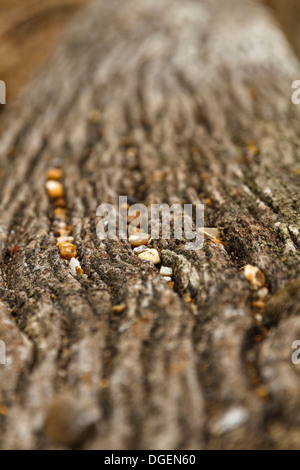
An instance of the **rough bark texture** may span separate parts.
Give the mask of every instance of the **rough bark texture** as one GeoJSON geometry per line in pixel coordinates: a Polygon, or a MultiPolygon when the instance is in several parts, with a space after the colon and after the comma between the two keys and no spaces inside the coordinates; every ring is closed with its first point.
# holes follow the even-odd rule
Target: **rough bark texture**
{"type": "Polygon", "coordinates": [[[134,1],[114,0],[94,2],[80,13],[54,57],[29,86],[22,98],[1,117],[1,232],[0,337],[7,345],[7,364],[0,366],[0,442],[2,448],[63,448],[73,445],[88,449],[299,448],[300,426],[299,366],[291,364],[292,341],[300,338],[299,219],[299,108],[291,103],[291,82],[299,77],[299,65],[282,35],[263,8],[246,1],[134,1]],[[206,226],[220,228],[224,245],[206,239],[203,250],[186,252],[180,242],[155,241],[164,264],[174,268],[174,291],[161,279],[158,268],[136,257],[127,241],[99,241],[96,235],[96,208],[102,201],[116,204],[119,194],[133,195],[140,203],[205,202],[206,226]],[[59,164],[63,167],[70,222],[87,280],[73,274],[59,254],[51,224],[52,207],[44,188],[47,168],[59,164]],[[254,294],[241,269],[246,263],[258,266],[264,274],[270,294],[265,311],[253,307],[254,294]],[[72,416],[80,414],[96,424],[88,435],[81,435],[72,416]],[[61,437],[60,421],[79,439],[61,437]],[[91,109],[100,109],[101,121],[91,120],[91,109]],[[126,303],[123,313],[112,312],[112,305],[126,303]],[[236,429],[232,428],[232,410],[238,416],[236,429]],[[71,411],[67,412],[61,394],[69,400],[71,411]]]}

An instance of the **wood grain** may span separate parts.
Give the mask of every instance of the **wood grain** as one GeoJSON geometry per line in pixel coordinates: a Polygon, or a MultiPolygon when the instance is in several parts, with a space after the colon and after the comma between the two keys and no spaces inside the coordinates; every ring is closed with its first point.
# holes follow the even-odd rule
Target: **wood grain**
{"type": "Polygon", "coordinates": [[[185,1],[94,1],[75,18],[57,51],[23,93],[22,98],[1,116],[0,162],[2,167],[0,225],[1,278],[0,339],[7,343],[7,366],[0,366],[0,448],[45,449],[76,447],[87,449],[299,449],[299,368],[291,363],[292,341],[299,338],[299,242],[299,134],[300,108],[291,104],[291,83],[299,74],[299,65],[285,39],[263,8],[249,1],[185,1]],[[119,194],[131,195],[144,204],[167,202],[205,203],[206,226],[219,227],[224,245],[206,239],[203,251],[185,252],[183,243],[160,240],[154,243],[164,263],[174,269],[175,290],[169,289],[153,265],[136,257],[127,241],[100,241],[96,235],[96,208],[102,201],[116,204],[119,194]],[[72,273],[59,254],[51,224],[52,204],[45,191],[46,171],[54,165],[62,166],[70,223],[87,281],[72,273]],[[246,264],[258,266],[265,276],[270,294],[265,311],[252,306],[255,295],[241,269],[246,264]],[[76,416],[88,416],[95,429],[82,434],[76,416]],[[112,311],[112,306],[124,303],[127,307],[122,313],[112,311]],[[100,121],[91,120],[91,109],[101,112],[100,121]],[[62,417],[61,411],[67,395],[70,406],[62,417]],[[68,438],[62,440],[62,429],[67,429],[68,438]]]}

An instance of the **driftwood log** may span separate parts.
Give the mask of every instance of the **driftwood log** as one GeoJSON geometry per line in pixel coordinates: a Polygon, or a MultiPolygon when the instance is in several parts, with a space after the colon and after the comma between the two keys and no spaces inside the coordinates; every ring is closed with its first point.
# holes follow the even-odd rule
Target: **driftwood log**
{"type": "Polygon", "coordinates": [[[45,449],[78,447],[88,449],[299,449],[300,427],[299,367],[291,362],[293,340],[300,339],[299,202],[300,107],[291,103],[291,83],[300,77],[299,65],[284,36],[263,6],[246,1],[104,0],[90,4],[78,14],[55,54],[29,85],[21,99],[6,108],[1,117],[0,313],[0,339],[6,344],[6,365],[0,365],[0,448],[45,449]],[[168,287],[155,266],[136,257],[127,241],[98,240],[96,233],[96,207],[102,202],[117,204],[119,195],[130,195],[143,203],[205,203],[205,226],[220,228],[223,245],[205,238],[204,249],[186,252],[178,241],[154,240],[164,265],[173,267],[174,290],[168,287]],[[62,166],[70,224],[86,279],[72,273],[58,251],[52,225],[53,205],[45,192],[45,176],[49,167],[62,166]],[[255,307],[255,295],[241,268],[249,263],[263,271],[269,292],[264,309],[255,307]],[[112,306],[126,304],[125,311],[117,312],[112,306]]]}

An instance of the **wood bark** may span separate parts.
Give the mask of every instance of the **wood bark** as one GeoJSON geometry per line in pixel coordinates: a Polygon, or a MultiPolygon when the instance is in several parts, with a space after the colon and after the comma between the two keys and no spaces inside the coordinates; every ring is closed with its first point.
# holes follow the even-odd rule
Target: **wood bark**
{"type": "Polygon", "coordinates": [[[299,215],[299,137],[300,109],[291,103],[291,83],[299,77],[299,64],[284,37],[264,8],[249,1],[112,0],[93,2],[75,18],[56,53],[31,82],[20,99],[6,108],[1,118],[0,309],[0,338],[7,346],[7,365],[0,365],[0,446],[5,449],[47,449],[77,447],[87,449],[299,449],[300,423],[299,367],[291,362],[292,342],[300,338],[299,215]],[[219,228],[224,245],[205,238],[204,249],[187,252],[179,241],[154,240],[164,265],[174,268],[174,291],[161,278],[158,268],[136,257],[127,241],[98,240],[96,233],[96,207],[103,202],[117,204],[119,195],[131,195],[142,203],[205,203],[205,226],[219,228]],[[59,254],[52,225],[53,205],[45,191],[46,170],[57,165],[62,166],[69,218],[81,265],[88,279],[73,274],[59,254]],[[270,294],[263,310],[253,306],[255,295],[241,268],[249,263],[263,271],[270,294]],[[112,305],[126,304],[124,312],[113,312],[112,305]]]}

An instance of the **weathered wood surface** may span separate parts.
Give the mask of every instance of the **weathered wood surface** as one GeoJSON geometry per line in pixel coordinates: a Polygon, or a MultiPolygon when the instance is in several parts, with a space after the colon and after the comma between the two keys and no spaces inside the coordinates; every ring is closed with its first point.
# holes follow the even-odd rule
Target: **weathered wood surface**
{"type": "Polygon", "coordinates": [[[299,77],[299,66],[284,37],[261,7],[246,1],[114,1],[97,1],[79,14],[58,51],[11,109],[7,107],[1,121],[1,230],[0,337],[7,345],[7,366],[0,366],[0,443],[2,448],[65,448],[71,443],[87,449],[298,448],[300,433],[299,366],[291,364],[292,341],[300,338],[299,257],[299,138],[300,110],[290,102],[291,82],[299,77]],[[174,268],[175,291],[160,278],[158,269],[136,257],[127,241],[99,241],[96,235],[96,206],[103,201],[115,203],[120,194],[132,195],[145,204],[180,201],[196,203],[206,201],[206,225],[220,228],[224,245],[205,240],[204,250],[185,252],[179,243],[155,242],[164,263],[174,268]],[[81,262],[88,279],[73,275],[60,257],[51,225],[52,206],[45,192],[45,173],[54,164],[62,165],[70,219],[81,262]],[[263,271],[271,294],[265,312],[253,307],[254,293],[240,268],[249,262],[263,271]],[[228,431],[222,419],[231,410],[238,410],[239,427],[228,431]],[[81,437],[79,428],[83,418],[96,425],[89,435],[81,437]],[[111,306],[123,302],[128,306],[121,314],[112,312],[111,306]],[[90,111],[99,108],[102,120],[94,123],[90,111]],[[59,427],[70,425],[63,438],[59,427]],[[70,399],[70,411],[66,406],[62,394],[70,399]]]}

